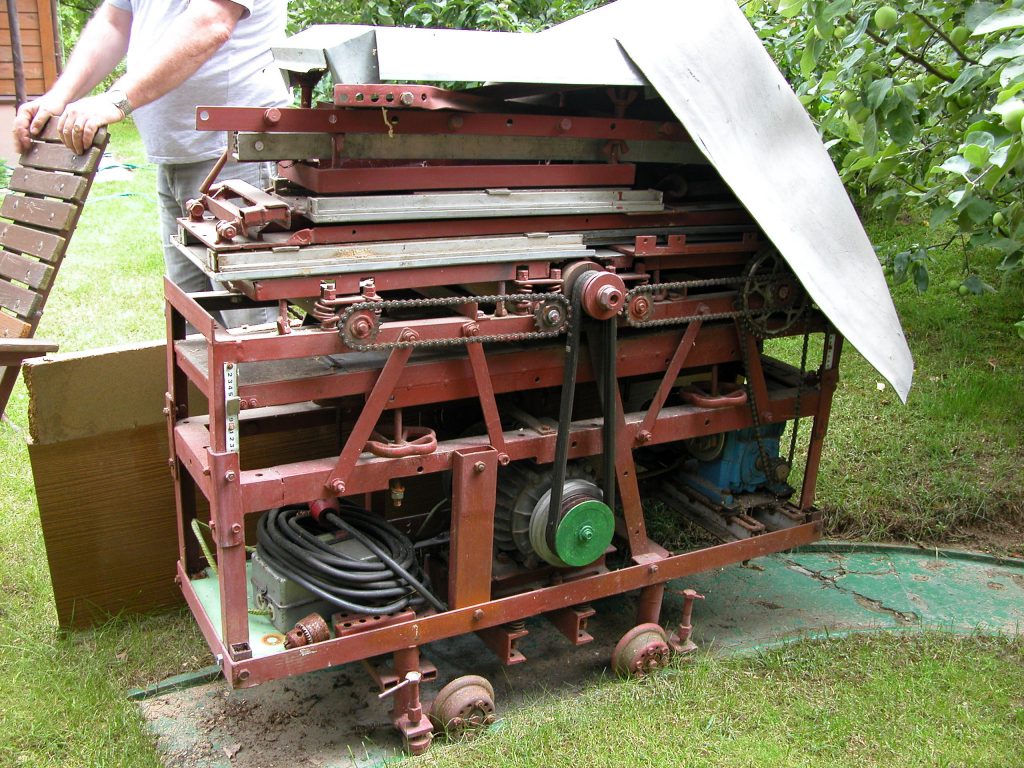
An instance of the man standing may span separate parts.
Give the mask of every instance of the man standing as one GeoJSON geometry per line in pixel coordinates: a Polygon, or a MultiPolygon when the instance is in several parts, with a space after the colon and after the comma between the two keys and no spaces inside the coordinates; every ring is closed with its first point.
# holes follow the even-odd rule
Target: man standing
{"type": "MultiPolygon", "coordinates": [[[[157,188],[167,276],[188,293],[211,289],[207,276],[168,243],[176,228],[175,218],[185,215],[185,201],[197,196],[201,185],[224,150],[226,138],[222,133],[195,131],[195,107],[201,105],[283,106],[291,102],[282,78],[273,65],[270,45],[285,35],[286,0],[105,0],[85,27],[62,75],[47,94],[20,106],[14,124],[14,141],[24,152],[49,119],[56,119],[64,144],[80,153],[90,146],[97,129],[133,114],[149,158],[157,167],[157,188]],[[86,95],[112,71],[127,53],[127,72],[107,92],[93,96],[86,95]]],[[[242,179],[260,187],[268,186],[271,176],[267,165],[245,163],[226,167],[221,177],[242,179]]],[[[229,325],[269,320],[264,311],[230,313],[229,325]]]]}

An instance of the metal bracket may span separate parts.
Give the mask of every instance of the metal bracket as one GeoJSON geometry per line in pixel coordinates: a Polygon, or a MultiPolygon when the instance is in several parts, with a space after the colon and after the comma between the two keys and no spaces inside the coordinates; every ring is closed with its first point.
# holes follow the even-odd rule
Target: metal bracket
{"type": "Polygon", "coordinates": [[[240,429],[239,414],[241,407],[241,402],[238,395],[238,378],[237,374],[238,366],[234,363],[225,363],[224,368],[224,384],[225,400],[224,404],[225,420],[225,439],[226,451],[230,453],[239,453],[239,433],[240,429]]]}

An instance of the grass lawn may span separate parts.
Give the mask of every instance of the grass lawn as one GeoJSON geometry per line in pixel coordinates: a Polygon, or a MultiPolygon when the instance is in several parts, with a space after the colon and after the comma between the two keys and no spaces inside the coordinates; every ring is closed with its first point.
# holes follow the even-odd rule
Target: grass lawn
{"type": "MultiPolygon", "coordinates": [[[[458,765],[473,760],[511,765],[574,764],[803,765],[1010,765],[1023,763],[1024,652],[1019,642],[887,637],[799,645],[747,659],[703,659],[640,683],[607,680],[570,702],[547,701],[508,715],[506,727],[477,741],[435,750],[427,762],[458,765]]],[[[918,368],[908,407],[900,402],[853,350],[847,352],[819,483],[833,533],[860,537],[978,543],[1001,551],[1022,552],[1024,379],[1024,346],[1011,327],[1024,307],[1022,282],[1001,284],[997,296],[961,297],[947,285],[963,276],[964,253],[956,243],[933,266],[934,291],[921,300],[905,285],[894,291],[918,368]]],[[[0,708],[0,766],[155,766],[160,764],[134,706],[123,697],[128,688],[209,663],[208,652],[186,612],[114,621],[95,631],[67,637],[58,632],[28,461],[25,391],[20,383],[0,429],[0,708]]],[[[138,166],[130,182],[96,185],[38,332],[69,351],[162,337],[161,262],[154,205],[154,174],[131,127],[117,125],[111,142],[119,160],[138,166]]],[[[922,223],[911,217],[893,227],[870,227],[877,243],[903,243],[927,239],[922,223]]],[[[975,256],[974,270],[998,284],[995,266],[975,256]]],[[[68,489],[68,514],[74,514],[74,489],[68,489]]]]}

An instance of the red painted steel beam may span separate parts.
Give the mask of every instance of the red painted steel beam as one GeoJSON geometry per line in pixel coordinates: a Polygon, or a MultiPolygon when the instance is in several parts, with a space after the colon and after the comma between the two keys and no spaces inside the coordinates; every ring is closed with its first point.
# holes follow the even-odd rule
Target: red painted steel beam
{"type": "MultiPolygon", "coordinates": [[[[254,399],[262,405],[276,405],[369,393],[380,369],[370,357],[362,366],[359,359],[348,356],[346,370],[317,376],[246,385],[244,372],[238,395],[244,399],[254,399]]],[[[468,355],[446,359],[412,359],[404,372],[388,407],[400,407],[474,397],[477,391],[468,355]]],[[[510,344],[503,350],[499,344],[488,350],[488,362],[495,392],[499,393],[560,386],[564,361],[562,347],[555,342],[525,350],[510,344]]],[[[681,331],[670,330],[641,337],[631,336],[622,338],[617,359],[621,377],[661,373],[674,353],[681,331]]],[[[727,325],[711,326],[705,325],[690,355],[688,366],[694,368],[740,360],[734,327],[727,325]]],[[[257,338],[241,341],[231,347],[236,360],[278,359],[275,355],[262,358],[253,353],[260,351],[275,351],[293,337],[297,343],[303,340],[297,332],[285,337],[267,337],[265,343],[247,348],[245,344],[256,344],[257,338]]],[[[301,357],[339,353],[331,333],[309,333],[304,340],[313,342],[301,357]]],[[[578,382],[595,380],[589,361],[581,361],[578,382]]]]}
{"type": "Polygon", "coordinates": [[[196,111],[196,129],[202,131],[224,131],[306,133],[428,134],[545,137],[621,140],[640,140],[690,142],[690,138],[679,123],[630,119],[556,115],[501,114],[487,113],[414,112],[404,111],[388,115],[389,127],[382,118],[379,110],[312,108],[285,108],[272,110],[249,107],[215,107],[199,106],[196,111]]]}
{"type": "MultiPolygon", "coordinates": [[[[336,465],[336,457],[330,457],[242,471],[242,500],[247,514],[287,504],[303,503],[322,496],[324,484],[336,465]]],[[[486,435],[478,438],[442,442],[433,454],[396,459],[365,458],[356,463],[345,479],[346,494],[357,494],[386,489],[391,479],[436,473],[449,470],[452,451],[479,446],[487,442],[486,435]]],[[[745,428],[751,425],[749,409],[743,406],[710,410],[680,406],[663,409],[648,444],[660,444],[692,437],[745,428]]],[[[505,433],[506,452],[511,460],[533,459],[541,463],[550,463],[553,459],[555,435],[530,435],[515,431],[505,433]]],[[[571,459],[598,455],[602,450],[600,420],[574,422],[573,441],[577,444],[569,450],[571,459]]],[[[794,392],[788,389],[789,395],[769,402],[776,420],[791,418],[795,407],[794,392]]],[[[198,433],[177,429],[176,448],[180,456],[187,457],[200,451],[203,447],[188,441],[198,433]]],[[[636,440],[644,413],[627,414],[624,433],[630,444],[636,440]]],[[[812,415],[818,402],[818,394],[805,393],[801,399],[802,416],[812,415]]],[[[201,465],[198,461],[185,460],[189,468],[201,465]]]]}
{"type": "MultiPolygon", "coordinates": [[[[643,214],[606,214],[517,217],[444,221],[400,222],[383,224],[327,225],[296,231],[285,244],[302,245],[440,238],[445,237],[466,237],[537,232],[570,232],[612,230],[636,230],[712,226],[754,227],[753,221],[743,208],[695,209],[668,209],[665,213],[643,214]]],[[[750,253],[746,244],[731,243],[732,252],[750,253]]],[[[671,260],[661,259],[656,263],[671,264],[690,264],[684,257],[671,260]]],[[[723,245],[712,250],[727,250],[723,245]]]]}
{"type": "Polygon", "coordinates": [[[235,687],[248,687],[275,679],[334,666],[495,626],[547,612],[627,592],[796,547],[819,539],[822,531],[820,520],[789,529],[690,552],[484,603],[425,616],[257,659],[235,661],[227,651],[180,565],[178,570],[183,592],[211,649],[223,659],[225,677],[235,687]]]}

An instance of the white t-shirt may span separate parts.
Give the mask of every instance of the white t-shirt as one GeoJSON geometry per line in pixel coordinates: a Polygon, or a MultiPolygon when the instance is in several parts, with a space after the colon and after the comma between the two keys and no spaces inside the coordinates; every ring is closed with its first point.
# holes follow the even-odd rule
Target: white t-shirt
{"type": "MultiPolygon", "coordinates": [[[[133,114],[151,162],[170,164],[192,163],[220,156],[225,146],[224,132],[197,132],[195,128],[196,106],[246,106],[267,107],[288,105],[292,101],[280,73],[273,61],[270,46],[285,37],[287,0],[231,0],[244,9],[231,37],[197,72],[180,86],[152,103],[137,108],[133,114]]],[[[132,19],[127,64],[129,72],[143,64],[163,39],[174,19],[186,9],[190,0],[105,0],[115,7],[132,13],[132,19]]]]}

